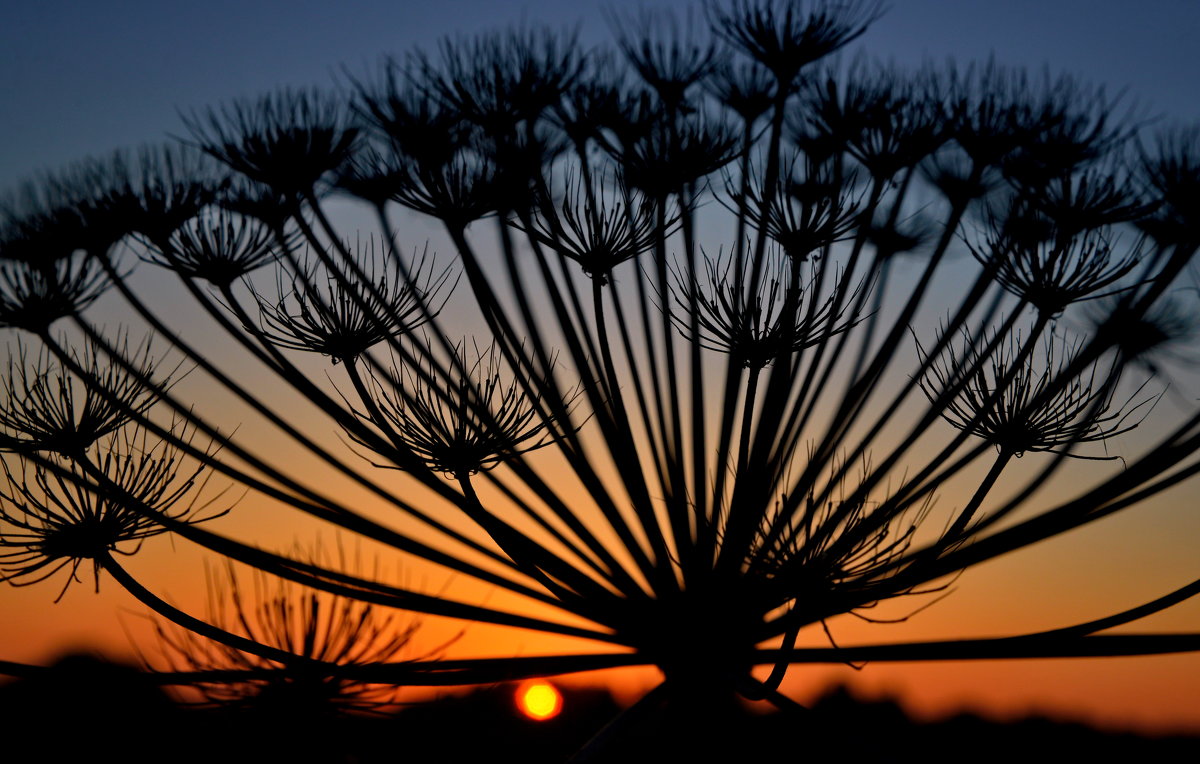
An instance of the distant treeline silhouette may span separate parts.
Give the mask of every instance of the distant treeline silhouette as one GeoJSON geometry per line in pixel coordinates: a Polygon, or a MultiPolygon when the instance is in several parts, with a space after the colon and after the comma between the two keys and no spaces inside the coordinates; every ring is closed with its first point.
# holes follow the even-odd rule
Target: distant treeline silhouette
{"type": "MultiPolygon", "coordinates": [[[[15,731],[8,755],[34,754],[59,760],[116,755],[129,762],[158,762],[165,756],[179,762],[258,762],[265,759],[300,761],[363,762],[403,757],[412,762],[461,762],[504,759],[539,764],[561,763],[600,731],[621,709],[605,690],[563,687],[566,698],[562,715],[548,722],[535,722],[517,713],[511,684],[450,693],[438,699],[394,707],[385,714],[340,714],[314,726],[299,717],[246,707],[215,709],[176,704],[135,669],[79,654],[61,659],[38,676],[0,684],[0,712],[15,731]]],[[[987,760],[1129,757],[1141,761],[1187,761],[1200,751],[1200,736],[1174,735],[1143,736],[1126,731],[1109,732],[1074,723],[1035,717],[1004,723],[965,713],[934,722],[914,722],[894,700],[862,700],[842,687],[833,686],[811,702],[811,719],[798,726],[793,715],[734,709],[732,725],[737,729],[728,751],[699,747],[695,754],[728,755],[730,760],[770,760],[762,757],[806,755],[837,757],[856,762],[899,750],[916,752],[930,764],[960,762],[965,751],[987,751],[987,760]]],[[[657,735],[655,722],[627,731],[612,756],[630,762],[677,760],[689,743],[657,735]]]]}

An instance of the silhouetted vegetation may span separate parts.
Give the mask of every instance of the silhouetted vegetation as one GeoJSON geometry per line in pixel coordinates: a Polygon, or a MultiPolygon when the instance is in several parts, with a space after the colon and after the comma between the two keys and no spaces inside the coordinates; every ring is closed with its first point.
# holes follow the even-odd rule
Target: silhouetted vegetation
{"type": "MultiPolygon", "coordinates": [[[[0,576],[13,585],[111,579],[159,615],[174,674],[220,705],[249,706],[275,695],[362,707],[373,688],[479,684],[621,666],[657,666],[664,683],[580,756],[634,756],[663,746],[778,750],[780,717],[744,717],[735,697],[771,701],[807,730],[815,724],[778,687],[795,663],[1140,655],[1200,649],[1200,634],[1102,634],[1193,597],[1200,582],[1051,631],[907,644],[844,644],[829,619],[901,620],[937,599],[962,572],[1146,502],[1200,472],[1200,417],[1191,388],[1165,399],[1172,412],[1128,440],[1163,398],[1179,346],[1192,336],[1200,226],[1200,131],[1144,125],[1098,86],[986,64],[909,70],[838,56],[882,17],[879,2],[710,2],[692,20],[614,14],[615,49],[585,51],[571,35],[527,27],[456,40],[345,77],[341,91],[285,90],[185,114],[185,140],[89,160],[30,180],[0,202],[0,327],[13,337],[0,396],[0,444],[8,487],[0,489],[0,576]],[[165,533],[282,582],[278,595],[247,606],[229,586],[204,617],[172,604],[118,561],[165,533]],[[416,559],[500,594],[494,598],[436,584],[411,585],[295,551],[291,528],[252,539],[234,520],[265,507],[291,510],[402,562],[416,559]],[[458,657],[404,653],[413,621],[384,615],[389,609],[592,640],[596,652],[458,657]],[[403,241],[417,215],[437,224],[452,255],[403,241]],[[341,231],[340,203],[374,214],[377,231],[341,231]],[[128,327],[93,317],[99,308],[126,311],[128,327]],[[824,647],[796,647],[801,632],[826,636],[824,647]]],[[[479,744],[490,754],[511,734],[481,718],[430,744],[429,755],[479,744]]],[[[898,722],[878,708],[829,744],[835,751],[898,722]]],[[[928,755],[970,724],[899,729],[928,755]]],[[[586,740],[574,729],[541,737],[555,757],[586,740]]],[[[365,725],[326,753],[371,739],[365,725]]],[[[424,751],[414,728],[403,749],[424,751]]]]}
{"type": "MultiPolygon", "coordinates": [[[[564,712],[550,721],[532,721],[517,712],[511,684],[491,686],[388,709],[387,713],[331,716],[318,726],[244,707],[206,708],[174,704],[152,684],[154,677],[85,656],[70,656],[32,677],[0,685],[0,712],[31,746],[5,749],[12,754],[35,754],[55,760],[118,755],[128,762],[160,761],[167,750],[173,760],[188,762],[256,762],[265,759],[340,762],[393,761],[400,746],[405,760],[455,762],[506,759],[538,764],[564,761],[601,731],[621,710],[605,690],[564,688],[564,712]]],[[[895,750],[909,751],[932,764],[961,761],[965,751],[987,751],[989,760],[1132,756],[1141,760],[1186,761],[1200,750],[1200,738],[1189,736],[1150,736],[1095,730],[1081,724],[1034,717],[1002,723],[966,713],[933,722],[915,722],[895,701],[859,699],[843,688],[833,687],[817,697],[803,722],[784,712],[753,711],[737,705],[729,709],[718,736],[693,721],[678,719],[680,735],[664,735],[664,708],[654,708],[645,720],[624,729],[607,753],[616,761],[651,762],[697,756],[706,761],[724,754],[736,762],[794,754],[801,744],[807,755],[839,757],[853,761],[868,760],[895,750]]]]}

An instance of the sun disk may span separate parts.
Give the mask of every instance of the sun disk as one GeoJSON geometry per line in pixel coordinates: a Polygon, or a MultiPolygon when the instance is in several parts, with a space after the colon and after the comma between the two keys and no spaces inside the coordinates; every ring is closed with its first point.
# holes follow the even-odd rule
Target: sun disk
{"type": "Polygon", "coordinates": [[[558,715],[562,709],[562,695],[554,685],[544,680],[532,680],[521,684],[518,688],[516,694],[517,705],[523,714],[536,721],[545,721],[558,715]]]}

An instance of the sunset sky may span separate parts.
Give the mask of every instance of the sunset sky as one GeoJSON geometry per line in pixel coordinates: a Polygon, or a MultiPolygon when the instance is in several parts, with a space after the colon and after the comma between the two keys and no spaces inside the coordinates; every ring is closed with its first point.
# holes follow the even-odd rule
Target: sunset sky
{"type": "MultiPolygon", "coordinates": [[[[8,189],[27,176],[86,157],[186,133],[179,114],[286,86],[328,86],[374,70],[382,57],[433,46],[439,38],[525,23],[579,31],[580,44],[592,46],[612,38],[602,9],[671,8],[683,13],[693,2],[640,2],[464,0],[229,1],[180,4],[134,0],[118,3],[48,1],[0,6],[0,187],[8,189]]],[[[1186,0],[893,0],[886,14],[850,50],[903,64],[994,60],[1103,84],[1138,121],[1164,125],[1200,122],[1200,3],[1186,0]]],[[[1064,625],[1110,614],[1163,594],[1200,576],[1200,515],[1195,482],[1094,526],[967,572],[947,599],[895,627],[867,626],[847,617],[831,624],[840,643],[992,636],[1064,625]]],[[[849,681],[875,694],[894,693],[916,712],[937,716],[963,706],[1007,717],[1031,711],[1137,729],[1200,729],[1200,655],[1113,659],[869,666],[862,670],[795,667],[783,688],[802,701],[835,680],[849,681]]],[[[152,651],[144,609],[107,579],[96,596],[88,573],[56,604],[54,583],[19,589],[0,584],[0,659],[43,662],[68,649],[95,647],[114,655],[130,656],[128,631],[152,651]]],[[[162,596],[199,614],[203,607],[204,557],[187,543],[155,538],[128,564],[162,596]]],[[[469,626],[452,648],[459,655],[524,655],[594,649],[592,645],[523,632],[469,626]]],[[[293,514],[266,507],[253,516],[229,520],[244,539],[261,532],[308,542],[318,533],[315,523],[291,525],[293,514]]],[[[385,558],[387,574],[427,591],[471,591],[467,583],[427,566],[385,558]]],[[[1129,632],[1200,631],[1200,601],[1193,601],[1123,630],[1129,632]]],[[[420,646],[430,648],[458,635],[463,625],[426,618],[420,646]]],[[[1190,352],[1177,366],[1182,398],[1194,402],[1200,352],[1190,352]]],[[[630,698],[654,680],[646,672],[618,672],[617,687],[630,698]]],[[[415,222],[402,233],[421,246],[436,228],[415,222]]],[[[476,601],[501,608],[502,597],[474,589],[476,601]]],[[[812,634],[806,644],[822,645],[825,635],[812,634]]]]}

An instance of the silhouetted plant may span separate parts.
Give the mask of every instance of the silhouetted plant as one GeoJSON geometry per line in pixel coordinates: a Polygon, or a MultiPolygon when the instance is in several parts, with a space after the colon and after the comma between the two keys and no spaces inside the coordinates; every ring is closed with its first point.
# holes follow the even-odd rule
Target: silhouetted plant
{"type": "MultiPolygon", "coordinates": [[[[333,596],[256,573],[249,588],[244,585],[231,564],[218,571],[209,571],[206,620],[222,629],[323,664],[347,666],[390,661],[428,659],[437,653],[415,654],[410,643],[420,623],[401,619],[398,613],[347,598],[333,596]]],[[[199,682],[195,685],[205,705],[236,710],[249,710],[286,720],[288,724],[320,723],[323,718],[342,713],[380,713],[393,710],[400,700],[396,685],[370,684],[278,663],[202,637],[191,631],[160,622],[155,624],[159,658],[144,652],[143,661],[150,667],[166,662],[166,670],[248,676],[244,681],[199,682]]]]}
{"type": "Polygon", "coordinates": [[[352,362],[373,346],[388,339],[411,333],[436,316],[448,296],[440,296],[452,282],[450,268],[435,271],[434,258],[422,255],[411,264],[403,275],[377,252],[374,240],[355,246],[354,265],[372,287],[365,291],[348,280],[329,275],[322,277],[323,268],[299,260],[290,276],[290,287],[281,280],[275,285],[277,297],[269,298],[254,292],[259,308],[262,338],[276,347],[319,353],[331,358],[334,363],[352,362]]]}
{"type": "Polygon", "coordinates": [[[903,597],[936,598],[963,571],[1141,503],[1200,472],[1200,412],[1189,410],[1116,460],[1106,444],[1148,417],[1161,348],[1188,336],[1197,291],[1186,287],[1200,235],[1200,137],[1180,129],[1152,141],[1099,88],[988,64],[940,71],[828,62],[881,16],[878,2],[739,1],[704,6],[711,36],[664,21],[615,19],[620,55],[584,55],[575,39],[528,29],[451,42],[351,81],[349,97],[289,90],[188,116],[194,146],[226,169],[218,173],[182,146],[126,170],[116,161],[39,179],[1,205],[0,324],[32,334],[45,350],[11,353],[0,420],[10,482],[3,517],[4,577],[19,584],[91,558],[156,612],[222,647],[173,636],[183,681],[211,654],[257,683],[260,664],[302,673],[322,686],[480,683],[633,664],[658,666],[665,679],[652,698],[717,719],[735,693],[795,707],[777,688],[793,663],[1143,654],[1200,649],[1200,635],[1097,635],[1193,596],[1197,583],[1117,614],[1043,633],[907,644],[841,645],[829,621],[903,597]],[[163,601],[110,559],[119,544],[166,532],[315,592],[282,596],[316,613],[300,631],[336,633],[384,607],[591,640],[605,649],[562,655],[397,660],[383,622],[329,654],[287,641],[273,616],[217,610],[201,620],[163,601]],[[218,472],[247,491],[243,503],[272,502],[501,591],[495,605],[395,585],[200,526],[171,476],[218,472]],[[199,389],[186,400],[137,348],[106,338],[87,308],[109,288],[209,383],[232,396],[252,422],[307,455],[301,471],[285,446],[265,448],[224,422],[199,389]],[[174,272],[203,311],[270,382],[191,342],[115,257],[124,246],[174,272]],[[458,258],[453,269],[399,246],[402,209],[439,220],[458,258]],[[47,540],[84,516],[49,493],[96,496],[84,514],[110,529],[79,546],[47,540]],[[380,230],[364,238],[341,235],[329,195],[365,201],[380,230]],[[84,398],[53,381],[48,359],[91,386],[84,398]],[[142,455],[95,456],[93,443],[129,443],[146,441],[142,455]],[[1037,490],[1076,463],[1065,500],[1037,490]],[[831,646],[797,649],[799,632],[821,629],[831,646]],[[328,381],[310,370],[318,354],[329,358],[328,381]],[[376,520],[377,508],[395,509],[400,522],[376,520]],[[1019,455],[1042,469],[1009,471],[1019,455]],[[218,444],[202,450],[184,431],[218,444]]]}
{"type": "Polygon", "coordinates": [[[169,244],[163,251],[152,250],[146,255],[147,260],[171,269],[186,277],[202,279],[219,288],[226,288],[256,269],[268,265],[278,259],[280,253],[273,232],[265,225],[253,218],[238,216],[225,209],[219,209],[193,218],[171,231],[168,238],[169,244]]]}
{"type": "Polygon", "coordinates": [[[168,529],[149,515],[151,511],[178,523],[194,523],[220,516],[226,510],[206,511],[212,498],[199,499],[201,466],[189,472],[183,471],[172,446],[165,440],[148,440],[146,433],[135,429],[108,437],[90,457],[75,451],[76,459],[63,465],[52,462],[21,467],[17,474],[4,462],[8,489],[0,492],[0,516],[7,528],[0,542],[0,575],[15,586],[41,582],[69,565],[69,574],[59,599],[71,582],[79,582],[78,567],[87,560],[92,563],[98,589],[101,567],[114,564],[111,554],[133,555],[144,539],[165,533],[168,529]]]}
{"type": "Polygon", "coordinates": [[[133,368],[132,373],[113,363],[93,343],[86,344],[79,353],[72,352],[72,360],[83,372],[82,376],[73,375],[54,362],[45,348],[31,359],[25,345],[18,344],[15,355],[10,356],[0,408],[0,419],[5,431],[0,449],[18,452],[47,451],[69,458],[82,456],[99,439],[124,427],[132,417],[153,405],[157,397],[156,390],[166,389],[172,384],[174,373],[154,378],[155,364],[148,341],[133,349],[124,341],[121,348],[123,356],[133,368]]]}
{"type": "Polygon", "coordinates": [[[432,470],[457,479],[494,467],[520,454],[543,448],[554,442],[552,431],[546,421],[538,415],[536,402],[527,399],[518,381],[503,374],[500,350],[495,347],[468,349],[461,343],[453,349],[456,356],[449,377],[439,380],[441,372],[430,363],[426,368],[393,367],[385,378],[371,377],[371,405],[362,418],[384,429],[393,445],[404,448],[424,461],[432,470]]]}

